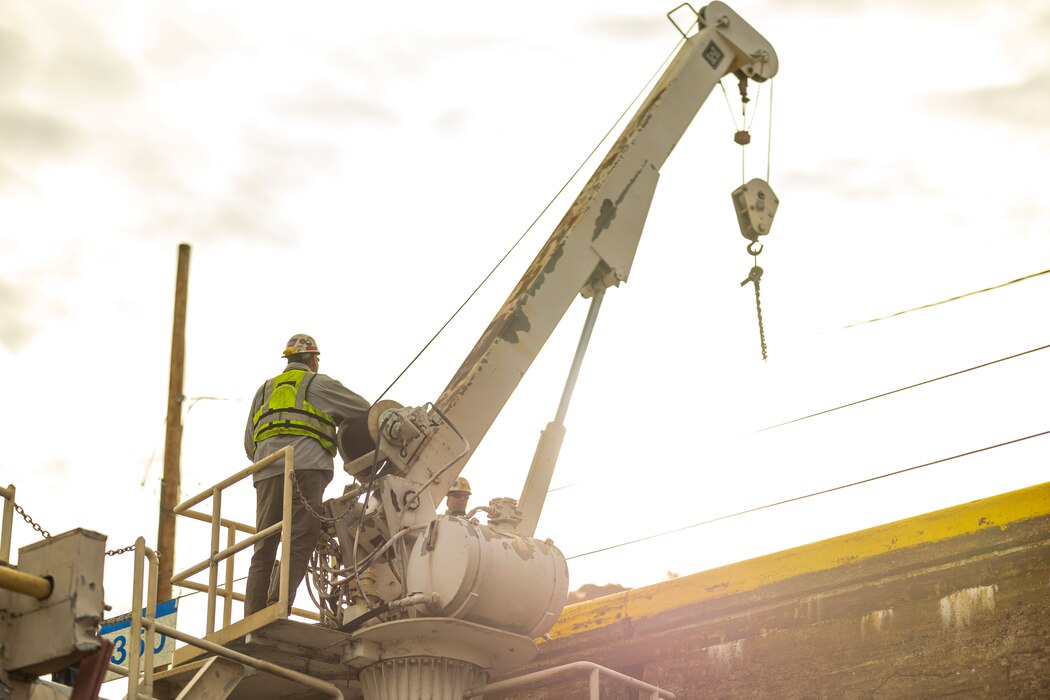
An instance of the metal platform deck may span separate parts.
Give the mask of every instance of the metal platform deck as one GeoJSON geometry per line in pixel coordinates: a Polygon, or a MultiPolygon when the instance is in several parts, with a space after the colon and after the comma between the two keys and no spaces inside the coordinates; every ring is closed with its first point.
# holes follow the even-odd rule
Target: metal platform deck
{"type": "MultiPolygon", "coordinates": [[[[357,684],[357,670],[343,662],[344,654],[352,642],[351,635],[317,625],[277,618],[245,633],[241,627],[239,634],[221,643],[225,648],[333,683],[343,691],[347,698],[360,697],[357,684]]],[[[243,679],[228,697],[239,700],[292,700],[317,697],[316,690],[260,670],[243,679]]],[[[190,682],[211,655],[202,651],[190,660],[158,673],[154,680],[154,696],[160,700],[173,700],[190,682]]],[[[238,626],[234,625],[230,630],[235,631],[238,626]]]]}

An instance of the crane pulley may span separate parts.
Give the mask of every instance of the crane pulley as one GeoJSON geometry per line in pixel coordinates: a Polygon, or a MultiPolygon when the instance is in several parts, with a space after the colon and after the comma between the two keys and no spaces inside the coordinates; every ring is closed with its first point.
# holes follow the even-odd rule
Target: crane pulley
{"type": "MultiPolygon", "coordinates": [[[[741,287],[753,282],[762,359],[767,360],[767,349],[761,305],[761,280],[764,270],[757,263],[757,256],[763,251],[763,246],[759,241],[760,236],[768,235],[779,201],[766,181],[757,178],[743,184],[731,193],[742,235],[750,241],[746,249],[755,261],[746,278],[740,283],[741,287]]],[[[738,80],[738,89],[740,97],[742,122],[737,128],[734,115],[734,142],[741,146],[741,179],[744,180],[745,165],[744,148],[751,143],[750,125],[747,118],[747,107],[751,100],[748,94],[749,79],[747,73],[739,70],[733,72],[738,80]]],[[[731,114],[732,110],[724,85],[722,89],[731,114]]],[[[770,114],[772,110],[772,92],[770,92],[770,114]]],[[[767,153],[767,179],[769,167],[769,158],[767,153]]]]}
{"type": "Polygon", "coordinates": [[[741,233],[749,242],[747,249],[754,259],[754,263],[746,278],[740,283],[741,287],[753,282],[756,304],[762,359],[767,360],[767,350],[761,306],[760,287],[763,270],[757,263],[757,256],[762,252],[764,245],[759,242],[759,238],[769,233],[779,202],[766,180],[755,178],[733,191],[732,197],[741,233]]]}

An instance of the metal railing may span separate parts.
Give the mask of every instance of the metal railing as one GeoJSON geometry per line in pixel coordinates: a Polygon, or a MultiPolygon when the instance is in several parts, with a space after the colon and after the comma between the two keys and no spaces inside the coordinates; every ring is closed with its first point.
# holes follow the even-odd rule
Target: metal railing
{"type": "Polygon", "coordinates": [[[211,653],[264,672],[301,684],[335,700],[343,700],[343,693],[333,684],[284,667],[231,650],[214,643],[179,631],[156,621],[157,589],[158,578],[156,553],[145,545],[143,537],[139,537],[135,544],[135,580],[133,586],[129,650],[127,671],[111,664],[110,669],[128,676],[128,686],[127,699],[153,700],[154,638],[157,633],[164,635],[211,653]],[[143,614],[143,575],[146,559],[149,563],[146,614],[143,614]],[[140,645],[133,643],[144,634],[141,654],[140,645]],[[143,670],[140,687],[140,661],[143,670]]]}
{"type": "MultiPolygon", "coordinates": [[[[52,582],[46,578],[21,572],[12,566],[0,567],[0,589],[8,590],[33,597],[42,601],[52,593],[52,582]]],[[[5,488],[0,486],[0,495],[4,500],[2,523],[0,527],[0,560],[10,565],[11,536],[15,506],[15,486],[12,484],[5,488]]]]}
{"type": "Polygon", "coordinates": [[[4,501],[2,520],[2,529],[0,529],[0,561],[10,563],[11,532],[12,530],[15,499],[15,486],[12,484],[5,488],[0,487],[0,493],[3,497],[4,501]]]}
{"type": "Polygon", "coordinates": [[[557,676],[586,671],[589,675],[589,700],[600,700],[600,682],[602,675],[631,688],[647,692],[650,700],[661,698],[668,700],[675,700],[675,694],[591,662],[582,661],[571,663],[476,687],[464,693],[466,698],[476,698],[488,693],[500,692],[532,684],[550,685],[557,676]]]}
{"type": "Polygon", "coordinates": [[[135,543],[134,577],[132,596],[132,607],[129,634],[128,667],[127,671],[129,683],[127,696],[128,700],[143,697],[152,699],[154,666],[154,639],[155,633],[152,625],[148,626],[143,641],[143,653],[139,652],[140,646],[136,643],[143,635],[144,620],[152,620],[156,617],[158,572],[158,558],[154,551],[145,546],[144,537],[138,537],[135,543]],[[143,575],[147,558],[149,563],[147,593],[147,615],[143,617],[143,575]],[[139,676],[140,660],[143,667],[142,692],[139,692],[139,676]]]}
{"type": "MultiPolygon", "coordinates": [[[[174,514],[209,523],[211,527],[210,557],[173,576],[170,583],[207,594],[206,636],[216,632],[216,612],[218,595],[222,596],[224,603],[222,628],[231,625],[233,602],[244,602],[245,596],[233,590],[234,576],[234,555],[261,540],[280,532],[281,561],[279,575],[279,599],[274,605],[287,617],[290,584],[291,512],[294,489],[292,484],[293,446],[288,446],[227,478],[175,507],[174,514]],[[268,466],[283,459],[284,465],[284,485],[281,522],[257,532],[254,526],[223,518],[221,514],[223,491],[268,466]],[[188,579],[208,569],[208,585],[202,584],[188,579]],[[190,509],[210,498],[212,500],[210,513],[190,509]],[[219,565],[225,561],[224,586],[218,586],[219,565]],[[222,531],[226,527],[225,548],[220,551],[222,531]],[[245,533],[249,536],[238,542],[237,532],[245,533]]],[[[293,608],[293,613],[319,622],[320,618],[317,612],[293,608]]]]}

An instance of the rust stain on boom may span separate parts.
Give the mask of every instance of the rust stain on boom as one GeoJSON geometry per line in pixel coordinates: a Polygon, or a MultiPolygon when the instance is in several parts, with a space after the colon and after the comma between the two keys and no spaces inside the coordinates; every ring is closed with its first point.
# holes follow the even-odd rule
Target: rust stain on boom
{"type": "MultiPolygon", "coordinates": [[[[439,398],[437,404],[443,410],[448,410],[455,404],[456,400],[470,385],[473,376],[482,370],[482,360],[493,345],[499,342],[519,342],[519,333],[528,332],[531,326],[523,308],[528,297],[533,295],[542,286],[545,276],[554,271],[561,256],[566,239],[571,235],[594,200],[598,190],[608,174],[620,160],[639,132],[648,126],[653,110],[663,98],[666,89],[659,89],[650,95],[644,105],[632,119],[628,127],[610,150],[529,267],[439,398]]],[[[611,217],[602,228],[598,226],[602,220],[600,214],[597,218],[592,240],[597,239],[601,231],[611,223],[611,217]]],[[[637,177],[637,172],[617,198],[617,203],[621,202],[637,177]]]]}

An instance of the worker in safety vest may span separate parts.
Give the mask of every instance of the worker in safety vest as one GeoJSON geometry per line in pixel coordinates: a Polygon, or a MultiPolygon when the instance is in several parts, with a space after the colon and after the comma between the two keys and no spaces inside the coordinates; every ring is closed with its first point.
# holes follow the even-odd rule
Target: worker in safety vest
{"type": "MultiPolygon", "coordinates": [[[[320,350],[310,335],[296,334],[289,339],[283,354],[288,363],[283,373],[264,382],[255,395],[248,417],[244,440],[245,451],[250,460],[257,462],[287,446],[293,446],[295,491],[292,496],[292,553],[282,555],[290,566],[290,606],[320,535],[321,521],[309,512],[304,500],[315,513],[321,513],[323,492],[333,477],[333,458],[337,451],[337,429],[344,421],[365,418],[370,407],[369,402],[334,379],[318,372],[320,350]]],[[[255,544],[246,586],[245,617],[277,602],[279,596],[276,578],[271,587],[271,575],[280,538],[275,534],[255,544]]],[[[279,459],[253,475],[257,504],[256,526],[259,531],[282,521],[284,460],[279,459]]]]}

